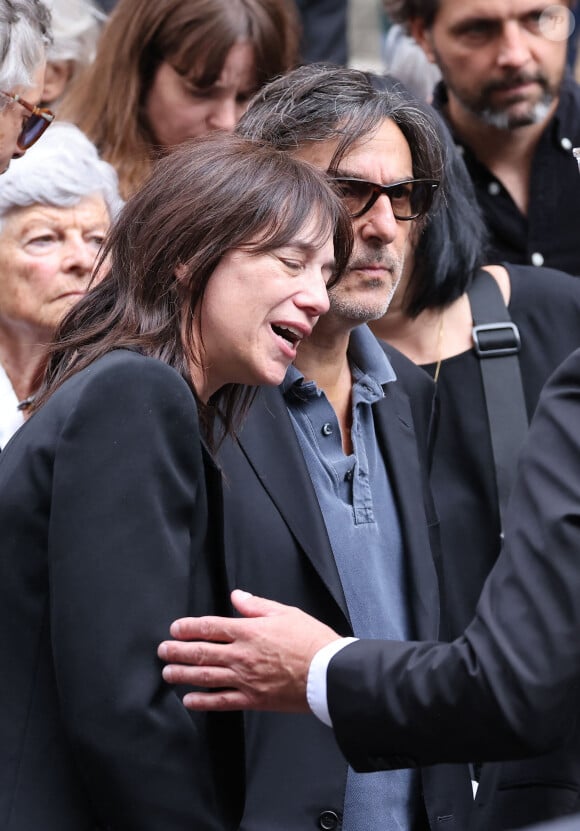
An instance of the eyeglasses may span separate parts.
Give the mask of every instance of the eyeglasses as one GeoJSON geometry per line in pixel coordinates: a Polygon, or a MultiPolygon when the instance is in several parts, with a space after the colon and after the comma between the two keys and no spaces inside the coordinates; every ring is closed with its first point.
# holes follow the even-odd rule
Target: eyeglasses
{"type": "Polygon", "coordinates": [[[50,109],[40,108],[31,104],[16,94],[1,92],[2,95],[11,101],[19,104],[31,113],[23,124],[22,128],[17,140],[17,145],[20,150],[26,150],[34,144],[39,139],[54,120],[55,116],[50,109]]]}
{"type": "Polygon", "coordinates": [[[389,198],[394,216],[398,220],[412,220],[427,213],[432,205],[434,194],[439,185],[439,181],[428,179],[409,179],[387,185],[382,185],[361,179],[349,177],[333,176],[332,181],[336,183],[338,192],[353,218],[357,218],[363,215],[371,209],[381,195],[385,195],[389,198]]]}

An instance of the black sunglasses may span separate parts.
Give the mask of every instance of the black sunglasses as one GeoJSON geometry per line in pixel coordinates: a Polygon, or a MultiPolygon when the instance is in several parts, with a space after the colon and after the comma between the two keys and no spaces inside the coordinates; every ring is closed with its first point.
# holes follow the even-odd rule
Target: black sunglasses
{"type": "Polygon", "coordinates": [[[12,94],[5,92],[1,92],[2,95],[14,102],[19,104],[31,113],[23,124],[22,128],[17,140],[17,144],[20,150],[26,150],[34,144],[42,135],[54,120],[55,116],[50,109],[40,108],[26,101],[17,94],[12,94]]]}
{"type": "Polygon", "coordinates": [[[394,217],[398,220],[412,220],[427,213],[432,205],[434,194],[439,185],[439,181],[430,179],[409,179],[386,185],[382,185],[358,178],[335,176],[331,174],[332,180],[336,184],[338,192],[353,218],[358,218],[370,210],[381,195],[385,195],[389,198],[392,208],[394,217]]]}

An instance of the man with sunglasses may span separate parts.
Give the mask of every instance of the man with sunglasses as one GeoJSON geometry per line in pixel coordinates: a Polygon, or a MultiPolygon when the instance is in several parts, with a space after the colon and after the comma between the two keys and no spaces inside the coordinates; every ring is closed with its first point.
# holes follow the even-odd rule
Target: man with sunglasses
{"type": "MultiPolygon", "coordinates": [[[[279,389],[261,389],[236,442],[226,440],[219,455],[224,474],[225,575],[221,609],[235,586],[304,608],[343,635],[393,638],[438,637],[439,601],[430,536],[435,520],[427,483],[426,445],[433,398],[432,380],[394,350],[380,346],[365,323],[384,314],[400,279],[409,235],[426,217],[438,184],[442,150],[432,123],[399,95],[374,90],[364,72],[306,65],[271,83],[256,97],[238,127],[239,132],[296,155],[329,172],[353,217],[354,249],[347,273],[330,292],[331,308],[299,348],[297,358],[279,389]]],[[[448,831],[464,829],[472,801],[467,766],[381,773],[370,777],[357,776],[341,755],[330,730],[312,715],[245,714],[243,718],[244,763],[243,828],[294,831],[311,828],[351,831],[426,831],[445,816],[448,831]]],[[[300,269],[300,251],[287,254],[300,269]]]]}
{"type": "Polygon", "coordinates": [[[51,39],[50,28],[50,14],[41,0],[0,0],[0,173],[6,172],[12,158],[19,158],[42,134],[50,124],[54,117],[50,111],[39,109],[36,104],[40,99],[43,90],[46,54],[46,48],[51,39]]]}

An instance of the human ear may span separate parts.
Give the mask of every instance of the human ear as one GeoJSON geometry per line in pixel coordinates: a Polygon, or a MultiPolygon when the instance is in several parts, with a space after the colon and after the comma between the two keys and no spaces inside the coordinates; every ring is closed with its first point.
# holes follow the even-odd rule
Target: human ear
{"type": "Polygon", "coordinates": [[[432,29],[427,27],[423,18],[418,17],[410,19],[409,28],[410,34],[421,47],[431,63],[436,63],[436,59],[433,44],[432,29]]]}

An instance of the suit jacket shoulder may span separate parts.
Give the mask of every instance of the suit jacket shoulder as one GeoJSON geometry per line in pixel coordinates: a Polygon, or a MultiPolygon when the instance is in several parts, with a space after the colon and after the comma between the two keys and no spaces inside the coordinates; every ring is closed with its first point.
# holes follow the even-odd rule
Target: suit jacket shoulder
{"type": "Polygon", "coordinates": [[[103,357],[65,383],[12,439],[0,458],[0,654],[12,677],[0,690],[0,826],[8,831],[76,831],[102,826],[135,829],[215,828],[219,821],[198,772],[208,763],[203,742],[206,719],[193,720],[182,706],[178,693],[163,682],[155,649],[174,618],[188,613],[193,567],[205,548],[207,508],[196,406],[191,390],[179,375],[161,362],[122,350],[103,357]],[[46,746],[51,748],[50,764],[46,759],[46,746]]]}

